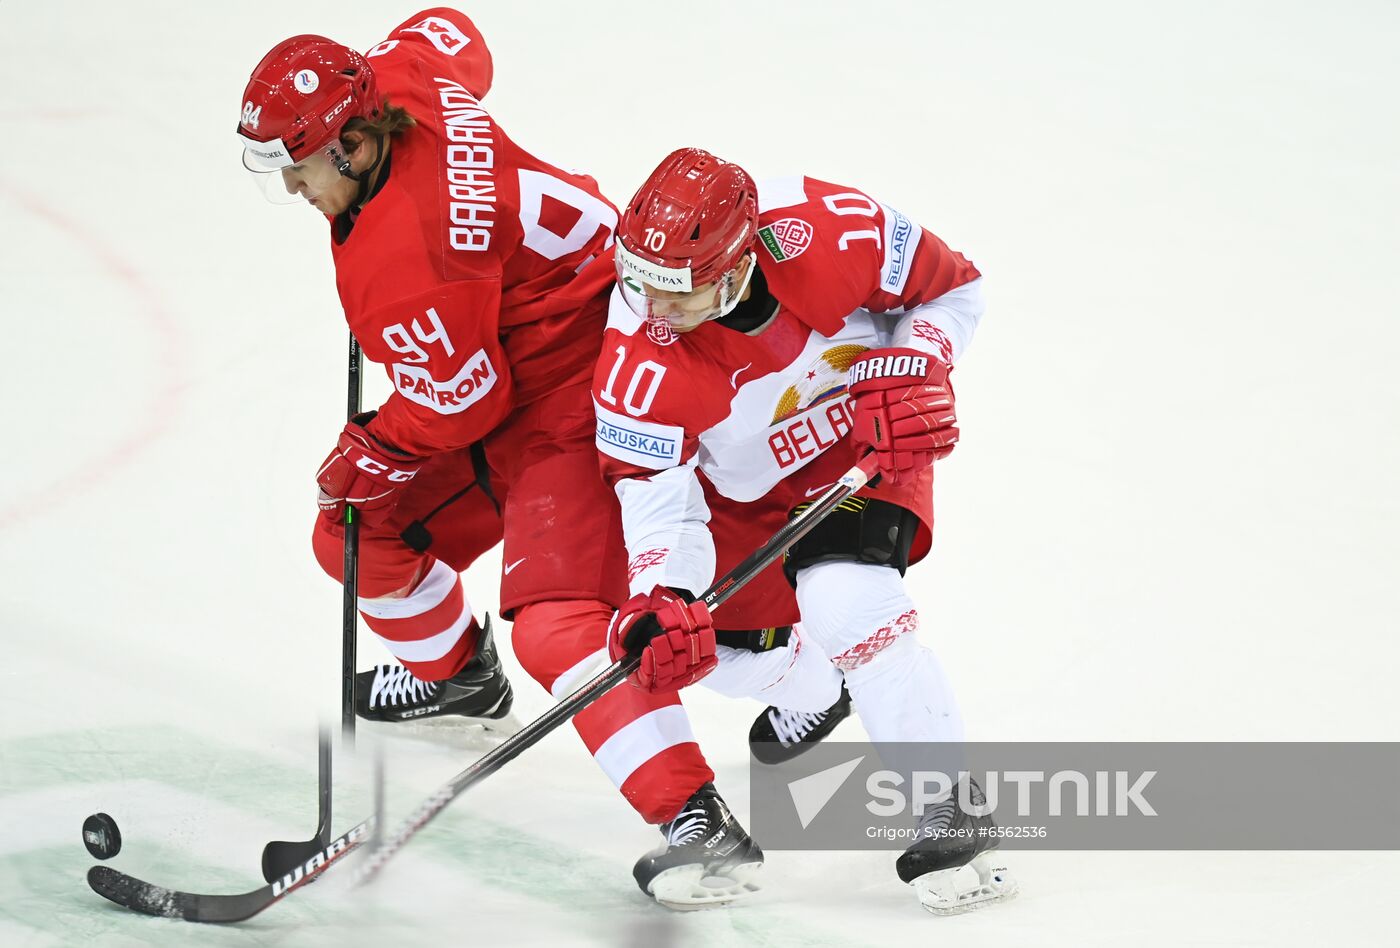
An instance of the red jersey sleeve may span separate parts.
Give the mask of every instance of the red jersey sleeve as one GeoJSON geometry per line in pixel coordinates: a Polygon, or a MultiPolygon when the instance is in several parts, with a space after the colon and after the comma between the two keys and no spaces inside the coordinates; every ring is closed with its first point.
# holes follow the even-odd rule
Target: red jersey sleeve
{"type": "Polygon", "coordinates": [[[788,178],[760,184],[759,261],[775,295],[818,332],[835,335],[847,315],[859,308],[878,313],[902,313],[931,301],[981,277],[975,266],[936,236],[896,210],[855,189],[810,178],[788,178]]]}
{"type": "Polygon", "coordinates": [[[395,389],[368,427],[375,437],[411,454],[426,456],[463,447],[486,436],[513,408],[511,373],[508,362],[493,329],[500,302],[500,281],[485,278],[455,282],[410,300],[400,301],[385,310],[370,313],[354,330],[367,357],[384,364],[395,389]]]}
{"type": "Polygon", "coordinates": [[[382,56],[389,57],[388,62],[404,58],[416,59],[431,67],[434,72],[458,82],[478,99],[484,98],[491,87],[493,72],[493,60],[483,37],[473,22],[460,11],[442,7],[421,11],[394,28],[386,39],[368,51],[366,55],[372,60],[382,56]]]}

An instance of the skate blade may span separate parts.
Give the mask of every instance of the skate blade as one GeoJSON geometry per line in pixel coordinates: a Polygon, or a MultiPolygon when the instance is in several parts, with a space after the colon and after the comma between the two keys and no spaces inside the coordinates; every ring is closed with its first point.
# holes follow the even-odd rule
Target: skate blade
{"type": "Polygon", "coordinates": [[[705,875],[705,868],[697,865],[676,867],[662,872],[649,884],[648,891],[659,904],[676,911],[691,911],[722,906],[749,897],[760,889],[757,880],[762,867],[762,862],[740,864],[731,868],[723,875],[705,875]]]}
{"type": "Polygon", "coordinates": [[[980,853],[966,866],[927,873],[911,882],[923,908],[933,914],[943,916],[962,914],[1008,900],[1017,894],[1019,886],[1004,864],[1000,863],[995,851],[980,853]],[[968,886],[970,874],[967,869],[975,870],[977,884],[968,886]]]}
{"type": "Polygon", "coordinates": [[[510,712],[500,719],[468,717],[459,715],[441,715],[401,721],[385,721],[367,722],[387,735],[400,736],[464,750],[490,749],[500,744],[520,730],[523,726],[514,713],[510,712]]]}

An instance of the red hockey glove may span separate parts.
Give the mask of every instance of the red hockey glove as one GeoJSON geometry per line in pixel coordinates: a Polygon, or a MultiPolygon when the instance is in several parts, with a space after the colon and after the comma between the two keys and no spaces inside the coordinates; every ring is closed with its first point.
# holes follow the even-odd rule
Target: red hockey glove
{"type": "Polygon", "coordinates": [[[344,426],[337,444],[319,470],[316,479],[320,489],[318,503],[324,515],[337,522],[343,519],[344,505],[349,503],[361,511],[372,513],[390,507],[396,500],[397,491],[411,481],[423,463],[422,459],[403,454],[376,440],[364,427],[376,414],[369,412],[357,416],[344,426]]]}
{"type": "Polygon", "coordinates": [[[951,454],[959,436],[954,409],[955,396],[949,380],[951,366],[935,357],[912,349],[890,348],[867,351],[850,366],[847,391],[853,400],[853,439],[873,449],[880,472],[894,483],[951,454]]]}
{"type": "Polygon", "coordinates": [[[608,629],[608,648],[611,659],[617,661],[628,655],[641,655],[641,666],[629,679],[634,685],[650,693],[671,692],[698,681],[717,666],[715,631],[708,609],[702,601],[687,603],[679,594],[659,585],[651,593],[634,595],[614,615],[608,629]]]}

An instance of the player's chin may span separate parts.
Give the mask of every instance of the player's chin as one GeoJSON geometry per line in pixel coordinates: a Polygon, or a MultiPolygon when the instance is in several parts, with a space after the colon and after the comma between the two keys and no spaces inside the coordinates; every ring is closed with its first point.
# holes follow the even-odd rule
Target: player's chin
{"type": "Polygon", "coordinates": [[[668,321],[668,324],[672,331],[678,334],[684,334],[692,332],[709,321],[709,317],[692,320],[687,320],[674,322],[668,321]]]}

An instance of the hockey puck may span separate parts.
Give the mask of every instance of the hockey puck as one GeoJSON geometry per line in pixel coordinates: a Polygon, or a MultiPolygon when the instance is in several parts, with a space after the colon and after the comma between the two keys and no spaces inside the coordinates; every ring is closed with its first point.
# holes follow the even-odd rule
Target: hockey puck
{"type": "Polygon", "coordinates": [[[83,823],[83,842],[89,852],[98,859],[108,859],[118,854],[121,847],[121,837],[117,825],[112,817],[105,813],[95,813],[88,817],[83,823]]]}

